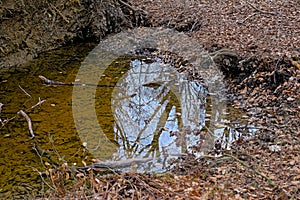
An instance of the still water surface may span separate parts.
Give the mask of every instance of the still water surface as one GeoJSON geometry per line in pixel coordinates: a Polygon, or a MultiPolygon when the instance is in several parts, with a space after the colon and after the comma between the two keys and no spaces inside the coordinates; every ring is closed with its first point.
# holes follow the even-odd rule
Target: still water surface
{"type": "MultiPolygon", "coordinates": [[[[0,72],[0,102],[4,104],[1,114],[0,145],[0,197],[5,197],[13,195],[25,195],[33,191],[37,192],[41,182],[38,171],[44,172],[44,163],[52,161],[38,155],[34,141],[30,137],[26,120],[15,114],[21,109],[25,111],[32,120],[35,139],[41,149],[45,150],[54,159],[81,167],[83,161],[89,164],[93,158],[104,160],[117,161],[135,158],[151,158],[151,161],[138,166],[132,166],[122,170],[135,170],[143,172],[160,172],[168,169],[170,159],[192,151],[194,145],[198,145],[205,139],[200,136],[201,130],[206,129],[212,118],[209,99],[205,90],[200,83],[188,80],[163,62],[153,61],[140,57],[120,57],[114,61],[106,68],[98,82],[94,101],[96,114],[98,123],[89,123],[89,112],[80,112],[80,118],[74,117],[74,107],[84,108],[82,102],[85,98],[83,93],[75,94],[77,98],[74,102],[74,92],[82,90],[88,90],[89,84],[73,86],[69,85],[44,85],[37,76],[42,75],[53,80],[68,83],[80,83],[77,73],[82,64],[85,57],[95,44],[81,44],[67,47],[45,54],[21,67],[15,68],[5,72],[0,72]],[[47,100],[40,106],[30,108],[40,100],[47,100]],[[80,88],[74,90],[74,86],[80,88]],[[99,132],[99,126],[103,132],[99,132]]],[[[210,127],[213,134],[210,145],[213,150],[213,142],[218,139],[225,145],[236,139],[243,134],[233,127],[242,126],[244,122],[240,119],[243,114],[231,109],[231,114],[225,119],[218,119],[225,124],[218,126],[210,127]],[[228,120],[235,126],[224,126],[228,120]]]]}

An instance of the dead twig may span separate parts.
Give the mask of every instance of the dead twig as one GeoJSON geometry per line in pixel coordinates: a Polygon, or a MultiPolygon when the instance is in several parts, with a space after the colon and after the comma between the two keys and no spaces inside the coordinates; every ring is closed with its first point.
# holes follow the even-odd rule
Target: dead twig
{"type": "Polygon", "coordinates": [[[258,13],[252,13],[251,15],[247,16],[244,20],[240,21],[237,21],[238,24],[242,24],[248,20],[250,18],[256,15],[258,13]]]}
{"type": "Polygon", "coordinates": [[[46,180],[44,178],[42,173],[35,168],[33,167],[31,167],[33,171],[37,172],[41,178],[42,182],[48,186],[51,190],[56,191],[56,188],[55,188],[48,184],[46,180]]]}
{"type": "Polygon", "coordinates": [[[30,117],[22,110],[21,110],[17,112],[17,114],[23,116],[26,120],[28,124],[28,128],[31,136],[33,139],[35,137],[32,126],[32,123],[30,117]]]}
{"type": "Polygon", "coordinates": [[[271,186],[275,186],[275,185],[270,178],[261,172],[256,169],[252,167],[251,167],[243,161],[239,159],[235,156],[229,154],[225,154],[223,155],[229,157],[233,159],[245,167],[252,170],[255,174],[259,175],[267,180],[268,182],[271,186]]]}
{"type": "Polygon", "coordinates": [[[266,14],[273,15],[277,15],[277,13],[265,11],[260,9],[256,7],[252,4],[247,1],[246,2],[247,4],[255,10],[261,13],[266,14]]]}
{"type": "Polygon", "coordinates": [[[209,129],[209,126],[208,128],[205,124],[204,127],[206,129],[210,136],[214,137],[214,133],[209,129]]]}
{"type": "Polygon", "coordinates": [[[277,83],[276,76],[277,70],[278,72],[278,67],[281,61],[283,61],[284,58],[282,57],[279,59],[278,59],[276,64],[274,68],[273,75],[273,80],[276,85],[277,83]]]}
{"type": "MultiPolygon", "coordinates": [[[[36,107],[36,106],[40,106],[42,103],[46,101],[47,100],[41,100],[39,96],[39,102],[28,109],[26,109],[26,113],[27,112],[32,109],[36,107]]],[[[6,124],[11,121],[17,117],[17,115],[14,116],[6,120],[0,121],[2,122],[2,126],[0,128],[3,128],[5,125],[6,124]]],[[[1,115],[1,111],[0,113],[1,115]]],[[[17,113],[18,115],[18,112],[17,113]]]]}
{"type": "Polygon", "coordinates": [[[1,119],[1,116],[2,106],[5,104],[1,103],[0,104],[0,121],[3,127],[3,123],[1,119]]]}
{"type": "Polygon", "coordinates": [[[63,13],[56,8],[53,4],[49,3],[49,4],[62,18],[66,23],[69,23],[70,22],[64,14],[63,16],[63,13]]]}
{"type": "Polygon", "coordinates": [[[139,9],[132,6],[125,2],[121,0],[119,0],[119,3],[127,7],[133,11],[136,11],[134,12],[139,11],[143,13],[143,14],[147,15],[147,12],[144,10],[139,9]]]}
{"type": "Polygon", "coordinates": [[[131,159],[124,160],[118,161],[114,161],[98,162],[91,165],[89,165],[82,167],[77,167],[77,169],[85,170],[89,169],[102,168],[114,169],[119,168],[123,168],[132,166],[133,164],[137,164],[144,163],[148,162],[152,160],[152,158],[133,158],[131,159]]]}
{"type": "Polygon", "coordinates": [[[134,178],[139,182],[140,182],[141,185],[144,190],[145,188],[145,192],[146,191],[151,195],[152,195],[153,198],[155,198],[155,194],[151,191],[151,189],[154,190],[152,189],[156,190],[157,193],[161,193],[162,195],[164,194],[160,191],[156,189],[155,189],[147,184],[145,181],[141,180],[138,176],[134,176],[134,174],[132,174],[130,175],[134,178]]]}
{"type": "Polygon", "coordinates": [[[28,97],[32,98],[32,96],[24,89],[19,85],[18,85],[22,92],[23,91],[28,97]]]}
{"type": "Polygon", "coordinates": [[[42,106],[40,105],[46,101],[47,100],[41,100],[39,96],[39,100],[38,103],[34,104],[36,105],[31,106],[30,110],[31,109],[32,109],[38,106],[42,106]]]}
{"type": "Polygon", "coordinates": [[[43,82],[44,83],[50,85],[65,85],[65,83],[57,81],[54,81],[47,78],[44,76],[40,75],[38,76],[43,82]]]}
{"type": "Polygon", "coordinates": [[[201,28],[202,22],[196,21],[195,21],[192,26],[190,30],[188,31],[190,32],[197,31],[201,28]]]}

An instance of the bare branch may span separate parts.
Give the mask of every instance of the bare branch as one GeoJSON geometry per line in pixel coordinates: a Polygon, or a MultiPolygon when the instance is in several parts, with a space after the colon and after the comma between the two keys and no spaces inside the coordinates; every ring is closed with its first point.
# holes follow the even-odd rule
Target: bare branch
{"type": "Polygon", "coordinates": [[[41,75],[37,76],[46,84],[49,84],[52,85],[50,84],[55,85],[65,85],[65,83],[57,81],[54,81],[47,78],[41,75]]]}
{"type": "Polygon", "coordinates": [[[270,186],[275,186],[271,179],[263,173],[256,169],[250,166],[243,161],[238,158],[237,157],[230,154],[225,154],[223,155],[231,158],[232,158],[236,161],[243,165],[245,167],[252,170],[255,174],[259,175],[267,180],[268,184],[272,185],[270,186]]]}
{"type": "Polygon", "coordinates": [[[27,90],[23,89],[20,85],[18,85],[21,90],[28,96],[31,98],[33,97],[27,92],[25,91],[27,90]]]}
{"type": "Polygon", "coordinates": [[[0,103],[0,114],[1,116],[2,106],[5,104],[1,103],[0,103]]]}
{"type": "MultiPolygon", "coordinates": [[[[2,123],[1,116],[2,106],[5,104],[1,103],[0,104],[0,122],[2,123]]],[[[4,124],[2,124],[2,125],[3,125],[4,124]]]]}
{"type": "Polygon", "coordinates": [[[251,7],[257,11],[262,13],[265,14],[273,15],[277,15],[277,13],[265,11],[260,9],[256,7],[252,4],[250,2],[246,1],[247,4],[251,7]]]}
{"type": "Polygon", "coordinates": [[[34,107],[39,106],[47,100],[41,100],[39,96],[39,100],[38,103],[37,103],[30,108],[31,109],[36,108],[34,107]]]}
{"type": "Polygon", "coordinates": [[[133,164],[137,164],[146,163],[152,160],[152,158],[134,158],[125,160],[118,161],[114,161],[98,162],[91,165],[86,166],[82,167],[77,167],[77,169],[80,169],[84,170],[88,169],[103,168],[109,168],[114,169],[119,168],[123,168],[132,166],[133,164]]]}
{"type": "Polygon", "coordinates": [[[21,110],[16,113],[24,117],[26,120],[28,124],[28,128],[32,138],[36,137],[35,136],[32,128],[32,124],[31,120],[27,114],[22,110],[21,110]]]}

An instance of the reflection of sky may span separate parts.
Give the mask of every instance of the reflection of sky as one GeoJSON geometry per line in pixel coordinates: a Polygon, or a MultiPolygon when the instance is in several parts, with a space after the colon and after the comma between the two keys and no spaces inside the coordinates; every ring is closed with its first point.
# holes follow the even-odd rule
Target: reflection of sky
{"type": "Polygon", "coordinates": [[[182,129],[191,131],[202,128],[205,118],[205,101],[203,88],[197,83],[187,81],[181,78],[180,74],[158,62],[147,64],[138,60],[131,61],[131,68],[118,83],[114,91],[112,102],[115,121],[115,139],[121,146],[115,159],[123,159],[139,157],[154,157],[158,160],[164,160],[172,154],[183,153],[187,151],[189,146],[195,145],[200,137],[189,133],[183,133],[184,142],[178,143],[178,136],[170,136],[170,132],[182,131],[182,129]]]}

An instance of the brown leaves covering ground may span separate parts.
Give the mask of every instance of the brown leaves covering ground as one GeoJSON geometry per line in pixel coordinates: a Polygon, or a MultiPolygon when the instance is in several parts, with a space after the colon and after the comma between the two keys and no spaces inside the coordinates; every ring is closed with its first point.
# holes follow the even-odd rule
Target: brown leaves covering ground
{"type": "Polygon", "coordinates": [[[261,1],[255,0],[248,1],[244,0],[186,0],[182,1],[178,0],[144,0],[140,1],[132,0],[131,2],[137,7],[142,8],[147,11],[150,22],[153,26],[162,26],[176,29],[180,31],[192,32],[189,35],[196,39],[207,48],[214,46],[225,47],[237,50],[242,55],[265,55],[280,56],[285,55],[290,56],[295,55],[299,55],[300,51],[300,9],[299,11],[300,2],[296,0],[279,1],[271,0],[265,0],[261,1]]]}

